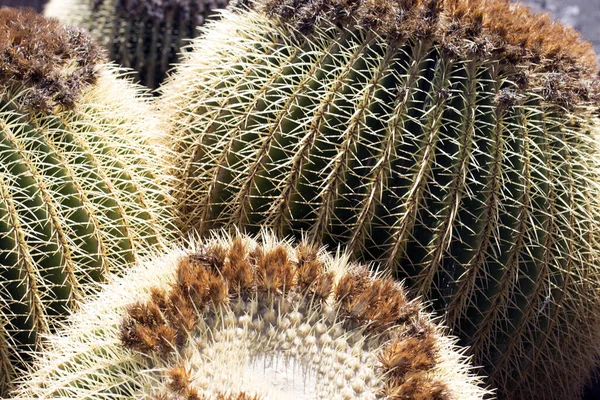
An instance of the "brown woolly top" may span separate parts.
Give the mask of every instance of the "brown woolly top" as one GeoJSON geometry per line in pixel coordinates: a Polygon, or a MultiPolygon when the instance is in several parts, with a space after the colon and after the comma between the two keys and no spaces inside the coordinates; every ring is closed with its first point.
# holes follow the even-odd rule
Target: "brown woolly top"
{"type": "Polygon", "coordinates": [[[548,14],[537,14],[521,4],[514,4],[506,0],[257,0],[254,6],[271,15],[276,15],[304,32],[310,31],[316,23],[323,19],[338,23],[356,23],[365,28],[371,29],[386,37],[398,38],[415,37],[423,38],[432,37],[456,52],[471,52],[488,51],[502,54],[515,62],[522,57],[535,58],[538,62],[547,59],[556,59],[574,64],[586,69],[595,70],[596,60],[591,43],[584,41],[576,30],[553,21],[548,14]]]}
{"type": "MultiPolygon", "coordinates": [[[[538,86],[561,86],[557,90],[570,97],[570,101],[576,102],[593,100],[599,93],[598,82],[593,82],[590,75],[596,71],[597,61],[591,43],[583,40],[577,31],[552,20],[548,14],[537,14],[524,5],[506,0],[236,0],[235,6],[250,7],[276,17],[293,26],[302,33],[308,33],[325,20],[340,25],[349,24],[372,30],[381,36],[391,40],[414,39],[431,40],[450,57],[475,57],[497,60],[504,65],[525,67],[528,73],[532,72],[553,75],[546,79],[534,83],[538,86]]],[[[556,96],[546,96],[551,101],[556,101],[556,96]]]]}
{"type": "MultiPolygon", "coordinates": [[[[152,288],[150,300],[129,305],[121,326],[121,341],[125,346],[148,355],[157,355],[166,361],[178,359],[171,354],[181,350],[205,313],[235,303],[236,298],[247,300],[256,296],[266,296],[263,304],[275,304],[278,298],[293,296],[310,300],[311,304],[320,304],[333,297],[338,316],[346,327],[361,327],[369,332],[386,332],[392,337],[378,357],[381,376],[386,377],[381,395],[391,399],[413,399],[446,400],[451,398],[447,386],[430,373],[437,362],[436,336],[432,324],[419,313],[419,305],[408,300],[403,290],[390,278],[375,278],[364,267],[345,273],[336,284],[332,271],[327,271],[315,248],[301,245],[294,249],[295,254],[290,254],[283,244],[267,250],[262,247],[250,248],[238,237],[228,247],[216,244],[202,248],[197,252],[181,259],[175,273],[176,279],[169,289],[152,288]]],[[[191,375],[184,365],[176,365],[167,372],[169,389],[182,398],[193,400],[204,400],[191,385],[191,375]]],[[[217,397],[224,400],[258,400],[242,393],[237,397],[217,397]]],[[[156,399],[171,399],[160,394],[156,399]]]]}
{"type": "Polygon", "coordinates": [[[100,48],[90,38],[86,32],[78,28],[62,26],[57,20],[43,17],[31,9],[17,9],[2,7],[0,11],[0,87],[3,98],[7,96],[7,91],[14,90],[10,97],[19,94],[18,105],[29,111],[38,111],[49,112],[56,106],[72,109],[80,92],[87,86],[96,82],[98,70],[97,64],[105,59],[100,48]]]}

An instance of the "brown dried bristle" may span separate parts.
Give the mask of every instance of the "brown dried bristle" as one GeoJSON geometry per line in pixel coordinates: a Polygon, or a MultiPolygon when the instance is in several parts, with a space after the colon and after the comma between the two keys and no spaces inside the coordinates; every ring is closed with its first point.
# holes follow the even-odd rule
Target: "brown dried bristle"
{"type": "Polygon", "coordinates": [[[169,370],[167,374],[171,380],[169,385],[169,389],[176,393],[180,395],[186,395],[190,390],[190,378],[191,376],[190,371],[183,366],[179,365],[169,370]]]}
{"type": "Polygon", "coordinates": [[[257,395],[250,395],[244,392],[232,394],[218,393],[216,397],[210,396],[211,397],[198,395],[194,390],[193,392],[184,394],[177,394],[172,396],[162,393],[154,396],[152,400],[262,400],[262,398],[257,395]]]}
{"type": "MultiPolygon", "coordinates": [[[[420,316],[418,305],[407,300],[403,291],[393,279],[375,277],[364,267],[354,269],[340,277],[336,284],[332,271],[327,271],[315,248],[300,246],[292,253],[282,244],[268,249],[258,246],[250,250],[242,240],[235,239],[228,249],[218,244],[201,249],[201,254],[192,254],[179,260],[174,282],[167,291],[155,288],[150,291],[150,300],[130,305],[121,326],[121,341],[127,347],[149,355],[157,355],[166,361],[171,357],[170,352],[182,349],[191,331],[198,327],[199,321],[204,321],[203,312],[214,315],[214,310],[240,298],[245,301],[251,298],[268,296],[268,303],[292,293],[316,303],[318,308],[327,299],[333,299],[333,306],[344,328],[362,327],[369,333],[380,334],[384,332],[392,338],[379,357],[381,373],[385,377],[383,390],[390,399],[448,399],[449,395],[445,385],[430,377],[430,370],[436,366],[438,354],[433,326],[420,316]]],[[[183,398],[196,398],[197,394],[189,386],[190,374],[182,364],[168,371],[168,388],[183,398]]],[[[218,399],[255,399],[245,395],[241,397],[223,396],[218,399]]]]}
{"type": "Polygon", "coordinates": [[[448,389],[445,385],[429,377],[425,373],[421,373],[411,374],[405,378],[401,384],[396,384],[396,382],[389,383],[385,389],[383,394],[387,400],[444,400],[449,398],[448,389]]]}
{"type": "Polygon", "coordinates": [[[431,378],[428,371],[436,365],[435,357],[437,350],[435,346],[435,339],[425,327],[424,332],[415,332],[413,337],[402,337],[391,342],[380,355],[379,359],[384,373],[388,375],[389,379],[384,390],[386,398],[393,399],[408,399],[431,400],[448,398],[448,390],[443,383],[431,378]]]}
{"type": "Polygon", "coordinates": [[[38,112],[50,112],[56,105],[69,109],[74,107],[80,93],[87,86],[96,83],[98,70],[97,65],[105,59],[101,50],[90,38],[86,32],[79,28],[62,26],[57,20],[41,16],[32,9],[17,9],[2,7],[0,11],[0,84],[4,98],[8,91],[15,91],[11,94],[24,93],[18,102],[19,106],[29,111],[38,112]]]}

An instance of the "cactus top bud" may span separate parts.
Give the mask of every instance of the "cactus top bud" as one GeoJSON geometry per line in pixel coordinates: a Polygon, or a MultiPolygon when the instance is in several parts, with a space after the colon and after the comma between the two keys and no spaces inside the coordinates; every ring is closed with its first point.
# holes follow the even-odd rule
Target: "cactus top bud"
{"type": "Polygon", "coordinates": [[[91,40],[85,31],[78,28],[62,26],[57,20],[40,16],[31,9],[0,8],[0,87],[6,87],[24,93],[19,99],[19,104],[29,111],[48,111],[57,106],[73,108],[77,97],[84,87],[96,82],[98,70],[97,64],[104,59],[101,49],[91,40]]]}
{"type": "Polygon", "coordinates": [[[226,393],[252,399],[309,398],[371,399],[382,398],[433,398],[441,400],[477,398],[476,392],[465,391],[466,375],[458,383],[441,364],[452,351],[440,342],[439,332],[420,309],[420,304],[408,300],[399,284],[389,279],[374,276],[364,267],[349,265],[342,258],[329,263],[315,248],[304,245],[295,248],[268,238],[264,247],[249,239],[239,237],[228,243],[212,241],[180,259],[175,270],[175,280],[169,288],[153,287],[149,301],[139,301],[129,306],[121,327],[121,340],[127,346],[146,354],[153,365],[162,366],[164,372],[154,389],[160,398],[172,398],[177,395],[197,399],[226,393]]]}

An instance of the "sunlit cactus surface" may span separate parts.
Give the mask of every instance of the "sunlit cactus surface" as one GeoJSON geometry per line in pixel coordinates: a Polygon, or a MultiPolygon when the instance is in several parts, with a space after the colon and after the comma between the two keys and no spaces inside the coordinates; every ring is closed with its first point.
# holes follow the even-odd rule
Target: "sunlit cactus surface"
{"type": "Polygon", "coordinates": [[[41,335],[51,332],[59,317],[74,309],[87,293],[110,272],[122,271],[150,250],[163,247],[173,232],[166,176],[161,165],[164,154],[151,141],[158,141],[161,132],[146,98],[142,97],[139,88],[118,77],[120,71],[106,64],[99,48],[81,29],[63,27],[57,21],[43,18],[33,12],[0,8],[0,396],[4,393],[31,351],[39,345],[41,335]]]}
{"type": "Polygon", "coordinates": [[[503,398],[575,399],[598,358],[599,327],[599,211],[597,121],[593,105],[598,93],[594,52],[574,31],[508,1],[460,0],[432,1],[260,1],[243,2],[205,30],[163,90],[162,107],[169,120],[174,170],[181,183],[176,192],[182,229],[197,229],[202,234],[219,225],[254,231],[266,225],[280,235],[306,235],[312,242],[346,246],[357,259],[375,260],[434,306],[471,351],[503,398]]]}

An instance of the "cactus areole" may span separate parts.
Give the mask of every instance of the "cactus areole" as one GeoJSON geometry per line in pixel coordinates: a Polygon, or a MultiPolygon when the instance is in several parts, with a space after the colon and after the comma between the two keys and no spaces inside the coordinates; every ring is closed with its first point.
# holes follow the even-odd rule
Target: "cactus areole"
{"type": "MultiPolygon", "coordinates": [[[[398,283],[388,279],[374,279],[364,267],[344,265],[344,259],[326,264],[315,249],[303,245],[294,250],[284,244],[262,246],[241,237],[225,245],[213,243],[181,259],[175,272],[177,280],[169,290],[153,287],[151,300],[130,305],[121,328],[121,339],[126,346],[142,351],[155,363],[169,365],[174,353],[181,362],[166,369],[165,383],[155,388],[165,396],[181,394],[190,398],[210,398],[220,392],[255,394],[258,399],[341,399],[426,398],[443,400],[477,398],[476,394],[462,391],[468,380],[452,382],[452,371],[443,371],[439,359],[449,356],[438,352],[451,350],[442,344],[434,327],[419,311],[419,304],[408,301],[398,283]]],[[[458,369],[467,367],[458,364],[453,367],[458,369]]]]}
{"type": "Polygon", "coordinates": [[[598,97],[598,82],[594,80],[595,58],[590,46],[574,31],[509,1],[459,0],[435,1],[276,1],[260,0],[240,3],[191,45],[191,51],[163,90],[163,107],[170,117],[175,169],[181,181],[177,193],[182,227],[205,233],[216,226],[232,226],[254,232],[266,224],[281,235],[304,235],[318,243],[347,246],[357,258],[376,261],[405,281],[412,291],[430,301],[473,354],[502,398],[576,399],[598,358],[600,234],[597,120],[592,104],[598,97]]]}
{"type": "Polygon", "coordinates": [[[161,245],[170,231],[171,221],[167,191],[158,154],[145,138],[158,132],[157,123],[149,116],[150,108],[129,82],[117,79],[114,68],[106,64],[100,48],[81,29],[64,27],[54,20],[44,18],[33,11],[0,8],[0,396],[4,395],[16,373],[39,343],[42,335],[51,332],[59,318],[76,308],[79,302],[109,272],[121,271],[146,252],[161,245]]]}

